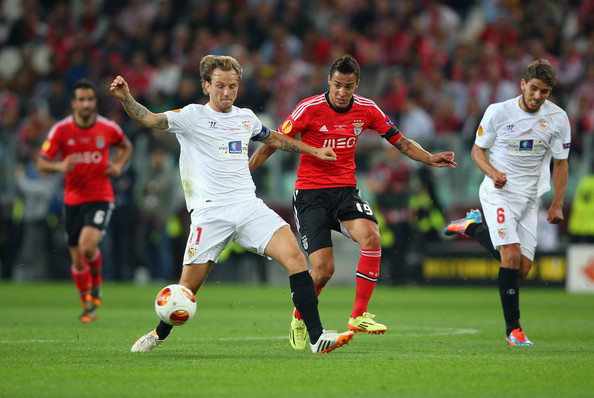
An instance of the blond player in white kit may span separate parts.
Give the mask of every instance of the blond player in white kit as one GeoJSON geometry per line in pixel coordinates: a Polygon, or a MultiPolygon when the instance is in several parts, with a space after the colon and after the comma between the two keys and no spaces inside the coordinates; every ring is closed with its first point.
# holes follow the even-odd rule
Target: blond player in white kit
{"type": "MultiPolygon", "coordinates": [[[[125,80],[119,75],[112,83],[110,90],[122,103],[129,116],[140,125],[175,133],[180,145],[180,171],[187,207],[191,214],[191,225],[183,261],[184,265],[179,283],[196,293],[225,248],[233,241],[249,250],[276,260],[287,269],[294,303],[308,313],[306,324],[310,337],[312,353],[324,353],[348,343],[352,338],[353,332],[338,333],[324,330],[319,317],[316,294],[312,279],[307,270],[306,258],[299,249],[296,239],[285,221],[255,196],[255,188],[248,166],[248,145],[250,140],[261,141],[284,151],[306,153],[326,161],[336,161],[336,155],[331,148],[315,148],[266,128],[250,109],[239,109],[233,105],[237,95],[242,73],[240,64],[232,57],[208,55],[201,59],[200,71],[204,93],[210,96],[207,105],[191,104],[181,109],[154,114],[135,101],[125,80]]],[[[161,321],[155,329],[138,339],[131,348],[133,352],[151,351],[170,334],[172,327],[161,321]]]]}
{"type": "Polygon", "coordinates": [[[556,72],[549,62],[541,59],[528,65],[521,82],[521,95],[507,101],[490,105],[482,118],[471,154],[474,161],[485,174],[479,193],[480,199],[488,229],[481,223],[482,217],[479,210],[472,210],[462,219],[454,221],[446,227],[446,234],[464,233],[474,238],[501,260],[498,283],[506,327],[506,342],[513,346],[532,346],[532,342],[527,339],[520,325],[519,294],[518,279],[525,277],[532,268],[537,240],[537,225],[538,197],[550,190],[550,163],[553,158],[553,178],[554,196],[547,214],[548,223],[558,224],[563,221],[563,203],[568,174],[568,159],[571,137],[570,123],[565,111],[547,99],[556,83],[556,72]]]}

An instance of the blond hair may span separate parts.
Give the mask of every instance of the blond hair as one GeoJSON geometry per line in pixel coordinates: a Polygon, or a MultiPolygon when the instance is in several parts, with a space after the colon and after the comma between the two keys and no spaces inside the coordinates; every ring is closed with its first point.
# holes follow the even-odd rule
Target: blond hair
{"type": "Polygon", "coordinates": [[[238,82],[242,77],[242,68],[239,63],[235,58],[228,56],[206,55],[201,59],[200,66],[200,70],[201,82],[204,94],[208,95],[205,85],[206,82],[212,83],[212,76],[215,69],[219,69],[223,71],[235,71],[238,76],[238,82]]]}

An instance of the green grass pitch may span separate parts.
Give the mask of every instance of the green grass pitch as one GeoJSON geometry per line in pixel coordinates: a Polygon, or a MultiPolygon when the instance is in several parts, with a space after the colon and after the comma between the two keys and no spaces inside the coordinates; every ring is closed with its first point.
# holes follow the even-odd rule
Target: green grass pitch
{"type": "MultiPolygon", "coordinates": [[[[158,324],[152,301],[161,285],[106,284],[98,319],[92,324],[78,324],[79,304],[73,283],[0,283],[0,397],[425,397],[594,397],[594,295],[571,295],[560,289],[546,288],[521,289],[522,324],[527,335],[534,343],[534,347],[510,347],[505,344],[503,319],[496,287],[473,288],[377,287],[369,309],[389,328],[385,335],[357,335],[349,345],[328,354],[314,355],[309,350],[298,352],[292,350],[287,339],[292,304],[288,287],[263,287],[207,283],[199,293],[197,314],[187,325],[176,327],[167,341],[150,353],[130,353],[134,340],[158,324]]],[[[325,328],[345,330],[354,295],[354,288],[329,285],[320,298],[320,311],[325,328]]]]}

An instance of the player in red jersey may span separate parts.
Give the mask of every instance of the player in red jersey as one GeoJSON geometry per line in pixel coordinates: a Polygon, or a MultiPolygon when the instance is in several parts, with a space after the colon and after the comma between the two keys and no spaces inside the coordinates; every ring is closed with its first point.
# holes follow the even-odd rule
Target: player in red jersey
{"type": "MultiPolygon", "coordinates": [[[[429,153],[417,143],[406,138],[372,100],[353,94],[360,82],[360,67],[353,57],[347,55],[333,61],[328,78],[329,91],[301,101],[278,130],[292,137],[300,134],[303,142],[316,147],[328,146],[333,148],[337,155],[336,162],[319,162],[311,156],[302,154],[298,168],[293,203],[296,220],[302,243],[309,256],[312,267],[311,273],[318,295],[334,273],[335,268],[330,230],[336,230],[351,238],[361,246],[361,252],[356,274],[356,299],[348,324],[349,330],[377,334],[386,332],[386,326],[373,320],[374,315],[367,312],[368,304],[379,275],[381,252],[381,239],[376,217],[368,203],[360,196],[355,176],[355,149],[360,135],[367,129],[374,130],[408,157],[434,167],[456,167],[454,152],[429,153]]],[[[296,349],[303,349],[306,337],[299,312],[294,309],[290,332],[291,345],[296,349]]],[[[250,170],[254,170],[276,151],[267,145],[260,145],[250,159],[250,170]]]]}
{"type": "Polygon", "coordinates": [[[101,269],[102,259],[98,245],[107,226],[113,209],[114,196],[110,177],[118,177],[132,153],[132,145],[118,125],[102,116],[97,114],[97,99],[95,87],[87,80],[79,80],[73,87],[73,98],[71,102],[73,114],[56,123],[51,129],[46,140],[42,146],[37,166],[41,171],[60,171],[65,173],[64,205],[66,230],[72,263],[72,275],[83,304],[83,311],[79,318],[80,322],[91,322],[97,317],[96,308],[101,304],[101,288],[102,278],[101,269]],[[115,157],[112,163],[109,159],[110,146],[116,146],[115,157]]]}

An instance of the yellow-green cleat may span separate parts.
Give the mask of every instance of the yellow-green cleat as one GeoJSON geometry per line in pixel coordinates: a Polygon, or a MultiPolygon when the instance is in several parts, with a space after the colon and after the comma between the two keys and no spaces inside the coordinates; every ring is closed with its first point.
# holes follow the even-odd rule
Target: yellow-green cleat
{"type": "Polygon", "coordinates": [[[348,324],[348,329],[355,332],[365,332],[371,334],[381,334],[385,333],[387,329],[385,325],[376,322],[372,319],[376,316],[368,312],[364,312],[362,315],[355,318],[350,317],[348,324]]]}
{"type": "Polygon", "coordinates": [[[289,338],[290,343],[293,349],[298,350],[302,350],[305,348],[307,340],[307,330],[304,321],[296,318],[295,313],[296,309],[294,308],[293,310],[291,323],[290,327],[289,338]]]}

